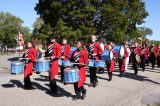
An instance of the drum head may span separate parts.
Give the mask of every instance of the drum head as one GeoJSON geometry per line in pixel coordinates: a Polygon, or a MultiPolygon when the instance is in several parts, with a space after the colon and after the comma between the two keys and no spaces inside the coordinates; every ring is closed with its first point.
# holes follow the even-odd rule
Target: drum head
{"type": "Polygon", "coordinates": [[[17,65],[21,65],[25,63],[19,61],[15,61],[10,64],[17,65]]]}
{"type": "Polygon", "coordinates": [[[123,57],[124,55],[124,48],[125,47],[121,46],[120,51],[120,56],[123,57]]]}
{"type": "Polygon", "coordinates": [[[50,62],[50,60],[48,59],[40,59],[36,60],[36,62],[50,62]]]}
{"type": "Polygon", "coordinates": [[[113,60],[114,56],[112,51],[110,51],[110,60],[113,60]]]}
{"type": "Polygon", "coordinates": [[[76,68],[68,68],[64,69],[64,72],[75,72],[80,71],[76,68]]]}

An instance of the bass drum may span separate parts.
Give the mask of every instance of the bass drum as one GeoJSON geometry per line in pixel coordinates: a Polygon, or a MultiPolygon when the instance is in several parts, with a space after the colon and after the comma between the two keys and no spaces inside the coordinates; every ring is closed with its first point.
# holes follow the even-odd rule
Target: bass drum
{"type": "Polygon", "coordinates": [[[108,61],[114,60],[113,59],[114,56],[112,51],[110,50],[104,50],[103,54],[101,56],[101,60],[108,61]]]}
{"type": "Polygon", "coordinates": [[[114,46],[113,50],[115,50],[115,51],[119,57],[123,57],[124,55],[124,47],[122,46],[115,45],[117,46],[114,46]]]}

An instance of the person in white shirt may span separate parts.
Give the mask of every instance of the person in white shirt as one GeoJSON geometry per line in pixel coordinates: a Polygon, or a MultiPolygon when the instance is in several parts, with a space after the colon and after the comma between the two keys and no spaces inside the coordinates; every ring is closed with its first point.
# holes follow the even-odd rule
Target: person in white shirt
{"type": "Polygon", "coordinates": [[[131,52],[127,44],[128,57],[126,57],[126,65],[125,69],[127,72],[129,61],[129,59],[131,52]]]}

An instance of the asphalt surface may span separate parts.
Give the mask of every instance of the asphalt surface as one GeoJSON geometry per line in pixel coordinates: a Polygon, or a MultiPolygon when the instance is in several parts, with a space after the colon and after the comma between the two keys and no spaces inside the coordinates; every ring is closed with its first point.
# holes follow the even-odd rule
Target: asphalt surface
{"type": "MultiPolygon", "coordinates": [[[[0,56],[0,106],[74,106],[72,105],[81,106],[145,106],[151,104],[155,104],[150,100],[154,98],[154,97],[150,99],[150,95],[156,95],[156,99],[155,101],[160,103],[160,98],[158,98],[160,94],[160,69],[156,68],[152,71],[150,66],[147,67],[145,72],[142,72],[140,68],[139,71],[138,75],[134,75],[134,71],[130,70],[126,71],[124,77],[120,78],[117,66],[116,65],[116,70],[113,74],[113,80],[110,82],[108,82],[108,75],[106,71],[102,74],[97,73],[99,83],[97,87],[96,88],[90,87],[88,87],[89,81],[89,75],[88,73],[87,80],[84,87],[87,89],[87,96],[85,100],[79,100],[75,101],[71,100],[75,97],[74,89],[72,84],[64,85],[63,84],[60,80],[60,76],[55,77],[57,80],[59,95],[60,93],[59,97],[53,97],[53,96],[46,93],[46,91],[49,91],[49,86],[48,73],[44,72],[40,74],[35,74],[34,72],[32,76],[31,75],[31,79],[33,86],[37,89],[31,90],[24,90],[23,87],[23,74],[13,75],[10,74],[10,62],[16,60],[16,57],[18,57],[18,53],[13,55],[6,55],[0,56]]],[[[131,65],[129,67],[131,70],[131,65]]],[[[158,104],[155,106],[159,106],[158,104]]]]}

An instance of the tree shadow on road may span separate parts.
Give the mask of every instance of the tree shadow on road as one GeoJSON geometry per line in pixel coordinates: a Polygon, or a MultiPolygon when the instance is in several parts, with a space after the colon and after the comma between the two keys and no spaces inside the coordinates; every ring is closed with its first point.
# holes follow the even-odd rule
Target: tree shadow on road
{"type": "Polygon", "coordinates": [[[140,81],[144,81],[151,82],[155,84],[160,84],[160,83],[152,80],[145,76],[137,75],[135,75],[131,73],[125,72],[124,76],[123,77],[131,79],[140,81]]]}

